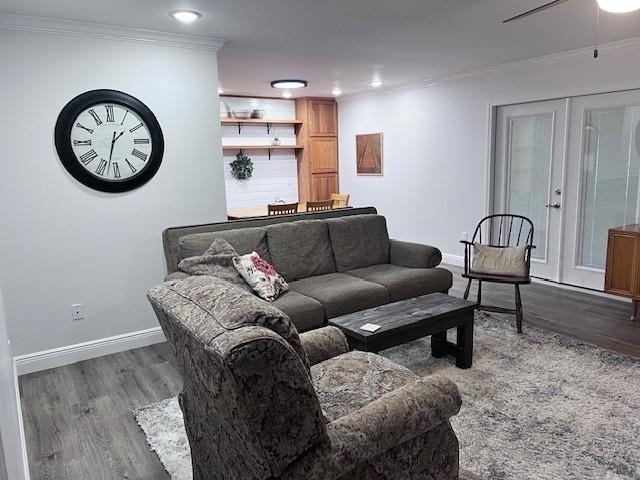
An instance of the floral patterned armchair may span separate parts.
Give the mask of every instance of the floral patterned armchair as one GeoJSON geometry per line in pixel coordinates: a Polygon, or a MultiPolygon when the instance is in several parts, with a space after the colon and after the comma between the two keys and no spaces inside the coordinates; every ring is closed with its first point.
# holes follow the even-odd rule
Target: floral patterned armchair
{"type": "Polygon", "coordinates": [[[176,357],[184,382],[179,398],[191,448],[194,480],[330,480],[334,479],[365,480],[445,480],[458,478],[458,442],[448,419],[459,411],[461,401],[457,386],[446,379],[437,377],[419,377],[409,370],[375,354],[348,351],[346,339],[338,329],[329,326],[300,336],[287,316],[268,303],[225,281],[212,277],[201,276],[167,282],[150,290],[148,296],[176,357]]]}

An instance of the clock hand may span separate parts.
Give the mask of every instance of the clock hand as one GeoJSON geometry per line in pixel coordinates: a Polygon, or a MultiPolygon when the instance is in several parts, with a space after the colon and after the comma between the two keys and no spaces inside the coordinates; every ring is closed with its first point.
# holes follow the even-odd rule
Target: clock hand
{"type": "MultiPolygon", "coordinates": [[[[116,141],[123,135],[124,131],[124,129],[121,133],[116,136],[115,137],[113,141],[115,144],[115,140],[116,141]]],[[[115,131],[114,134],[115,136],[115,131]]]]}
{"type": "Polygon", "coordinates": [[[111,159],[113,152],[115,142],[116,138],[116,133],[114,130],[113,134],[111,146],[110,152],[109,161],[111,161],[111,159]]]}

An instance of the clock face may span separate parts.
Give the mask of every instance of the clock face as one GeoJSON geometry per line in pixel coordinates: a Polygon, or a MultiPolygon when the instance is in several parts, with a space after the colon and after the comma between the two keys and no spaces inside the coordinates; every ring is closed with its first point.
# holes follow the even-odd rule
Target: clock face
{"type": "Polygon", "coordinates": [[[122,181],[139,174],[147,167],[147,162],[153,150],[149,129],[139,114],[124,106],[111,103],[100,103],[87,108],[78,115],[70,134],[70,139],[76,159],[87,172],[97,178],[109,181],[122,181]]]}
{"type": "Polygon", "coordinates": [[[128,94],[112,90],[94,90],[80,95],[69,102],[60,113],[56,124],[55,137],[56,147],[62,164],[73,177],[91,188],[107,192],[123,192],[139,187],[151,179],[157,171],[162,160],[164,143],[161,129],[153,113],[141,102],[128,94]]]}

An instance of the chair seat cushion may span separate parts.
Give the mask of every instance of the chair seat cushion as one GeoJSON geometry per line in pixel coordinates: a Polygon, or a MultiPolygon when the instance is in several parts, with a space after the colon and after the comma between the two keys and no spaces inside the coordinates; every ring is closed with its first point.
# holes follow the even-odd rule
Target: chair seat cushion
{"type": "Polygon", "coordinates": [[[383,285],[389,292],[390,301],[394,302],[432,293],[448,291],[452,285],[452,274],[448,270],[440,268],[413,268],[401,267],[390,264],[381,264],[349,271],[346,274],[383,285]]]}
{"type": "Polygon", "coordinates": [[[321,303],[314,299],[293,291],[288,291],[270,304],[274,306],[287,315],[296,327],[298,332],[302,332],[318,328],[324,325],[325,321],[325,312],[321,303]]]}
{"type": "Polygon", "coordinates": [[[386,394],[409,383],[418,379],[417,375],[408,369],[376,354],[365,352],[353,351],[338,356],[313,366],[311,370],[312,379],[322,408],[328,420],[332,421],[359,409],[386,394]]]}
{"type": "Polygon", "coordinates": [[[289,283],[290,290],[297,292],[317,300],[323,305],[327,319],[389,303],[389,296],[386,288],[379,284],[370,282],[354,276],[337,273],[332,273],[303,279],[289,283]]]}

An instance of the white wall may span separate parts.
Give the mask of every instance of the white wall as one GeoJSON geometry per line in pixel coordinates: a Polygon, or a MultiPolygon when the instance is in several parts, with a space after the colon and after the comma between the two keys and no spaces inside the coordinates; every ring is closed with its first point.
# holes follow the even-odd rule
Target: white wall
{"type": "MultiPolygon", "coordinates": [[[[223,157],[228,210],[261,207],[269,203],[274,203],[277,198],[287,202],[298,202],[297,160],[294,150],[273,150],[270,159],[266,150],[246,150],[245,154],[250,157],[254,165],[252,178],[245,180],[238,180],[232,176],[229,164],[236,159],[237,150],[225,150],[223,157]]],[[[296,139],[294,125],[273,125],[268,133],[265,125],[254,125],[244,124],[239,134],[237,125],[224,125],[221,132],[223,145],[270,145],[276,136],[280,139],[282,145],[296,145],[296,139]]],[[[220,117],[227,117],[227,108],[232,111],[260,109],[265,111],[265,119],[278,120],[291,120],[296,118],[295,101],[282,99],[248,98],[221,96],[220,117]]]]}
{"type": "Polygon", "coordinates": [[[553,98],[640,86],[640,42],[634,41],[601,47],[599,60],[595,61],[588,50],[516,64],[456,79],[443,80],[442,85],[414,87],[386,93],[341,99],[339,110],[340,191],[352,194],[352,204],[376,206],[388,218],[391,235],[397,238],[428,243],[441,248],[446,254],[461,255],[462,250],[458,242],[463,231],[471,232],[486,210],[487,182],[487,160],[489,149],[489,105],[512,103],[553,98]],[[384,176],[356,176],[355,151],[355,134],[384,132],[384,176]]]}
{"type": "MultiPolygon", "coordinates": [[[[0,291],[0,434],[3,450],[0,454],[0,459],[4,458],[6,465],[7,478],[11,480],[20,480],[24,478],[24,466],[22,452],[22,440],[21,440],[18,408],[12,356],[6,326],[6,322],[3,304],[2,294],[0,291]]],[[[3,466],[0,460],[0,478],[3,478],[3,466]]]]}
{"type": "Polygon", "coordinates": [[[166,272],[160,233],[167,226],[225,220],[226,216],[224,176],[221,160],[216,50],[177,47],[173,41],[124,41],[86,35],[62,35],[0,29],[0,64],[3,68],[0,92],[0,135],[2,139],[2,167],[0,176],[1,278],[9,329],[16,356],[159,326],[145,296],[146,290],[161,281],[166,272]],[[57,116],[65,104],[79,93],[98,88],[120,89],[140,99],[154,112],[162,128],[165,142],[164,160],[156,176],[142,188],[123,194],[105,194],[83,187],[64,170],[54,149],[53,134],[57,116]],[[71,321],[70,304],[84,303],[85,320],[71,321]]]}

